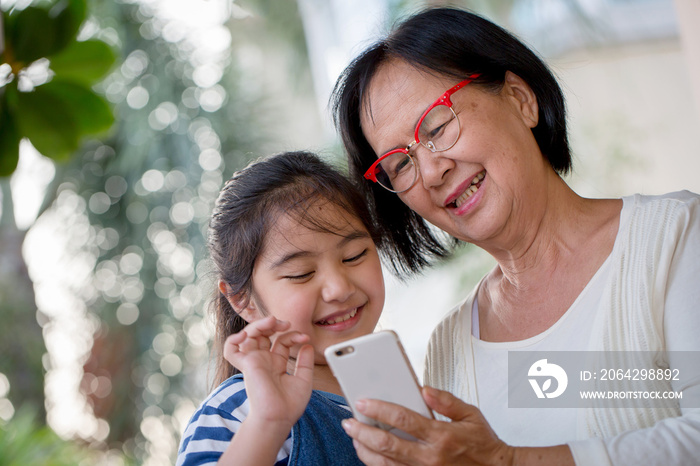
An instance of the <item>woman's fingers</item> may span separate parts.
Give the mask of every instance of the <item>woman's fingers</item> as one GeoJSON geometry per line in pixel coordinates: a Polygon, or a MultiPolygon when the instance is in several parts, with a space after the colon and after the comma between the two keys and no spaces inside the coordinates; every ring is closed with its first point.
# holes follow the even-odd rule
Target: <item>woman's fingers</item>
{"type": "Polygon", "coordinates": [[[443,422],[429,419],[401,406],[377,400],[362,400],[356,404],[357,410],[364,415],[399,429],[415,437],[417,441],[404,440],[390,433],[364,425],[356,421],[347,422],[349,435],[358,442],[358,454],[362,451],[361,459],[369,464],[390,464],[394,461],[400,464],[430,464],[453,465],[476,463],[481,464],[488,464],[495,459],[507,458],[510,453],[507,445],[498,439],[478,409],[465,403],[447,392],[426,387],[422,390],[424,398],[429,407],[439,413],[451,418],[453,422],[443,422]]]}
{"type": "Polygon", "coordinates": [[[478,409],[471,405],[465,403],[460,399],[448,392],[426,386],[422,388],[422,393],[424,400],[429,407],[436,412],[445,416],[454,421],[459,421],[464,420],[479,413],[478,409]]]}
{"type": "Polygon", "coordinates": [[[364,424],[353,418],[342,421],[342,425],[348,435],[353,438],[353,442],[359,458],[367,465],[376,466],[406,464],[410,464],[410,458],[415,456],[412,452],[418,445],[413,442],[403,440],[392,434],[381,429],[364,424]]]}
{"type": "Polygon", "coordinates": [[[499,439],[477,407],[466,403],[448,392],[439,390],[429,387],[424,387],[422,392],[424,399],[430,408],[452,420],[450,423],[437,422],[436,427],[430,435],[429,442],[435,446],[433,456],[439,458],[443,464],[460,464],[466,462],[473,462],[479,464],[507,464],[512,461],[514,449],[499,439]]]}
{"type": "Polygon", "coordinates": [[[355,407],[359,412],[368,417],[406,432],[418,439],[424,438],[430,433],[432,420],[416,412],[402,406],[393,403],[371,399],[366,399],[357,401],[355,407]]]}
{"type": "Polygon", "coordinates": [[[418,441],[405,440],[389,432],[363,424],[353,419],[343,424],[349,428],[345,431],[356,441],[363,451],[361,459],[369,464],[418,464],[425,464],[426,452],[421,441],[426,438],[431,430],[431,425],[434,421],[404,407],[391,403],[375,400],[361,400],[356,404],[356,408],[361,414],[399,429],[415,437],[418,441]]]}

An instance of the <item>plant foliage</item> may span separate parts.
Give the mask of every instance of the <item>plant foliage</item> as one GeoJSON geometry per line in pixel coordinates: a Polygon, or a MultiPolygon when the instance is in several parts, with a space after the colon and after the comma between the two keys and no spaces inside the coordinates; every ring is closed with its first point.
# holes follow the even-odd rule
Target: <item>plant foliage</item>
{"type": "Polygon", "coordinates": [[[113,125],[114,117],[107,101],[91,89],[92,85],[106,75],[116,60],[116,55],[108,43],[95,39],[77,41],[79,29],[86,19],[87,11],[86,0],[56,0],[34,4],[22,10],[12,9],[2,12],[3,36],[0,47],[0,176],[8,176],[14,172],[19,158],[19,142],[25,137],[44,155],[58,161],[64,161],[76,151],[84,137],[104,133],[113,125]]]}

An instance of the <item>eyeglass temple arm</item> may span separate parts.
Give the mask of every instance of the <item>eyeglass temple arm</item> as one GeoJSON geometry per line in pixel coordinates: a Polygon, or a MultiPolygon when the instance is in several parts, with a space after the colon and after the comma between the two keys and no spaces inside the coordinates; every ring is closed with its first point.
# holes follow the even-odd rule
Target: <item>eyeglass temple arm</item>
{"type": "Polygon", "coordinates": [[[446,91],[438,100],[439,103],[446,100],[449,101],[449,97],[462,88],[480,76],[480,73],[474,73],[467,78],[446,91]]]}
{"type": "Polygon", "coordinates": [[[372,181],[376,183],[378,182],[376,175],[378,171],[378,167],[376,162],[372,167],[365,172],[364,177],[365,178],[372,181]]]}
{"type": "Polygon", "coordinates": [[[427,115],[432,109],[439,105],[446,105],[451,108],[452,104],[450,97],[456,92],[467,85],[480,76],[480,73],[474,73],[464,80],[460,82],[448,90],[429,107],[423,114],[419,120],[414,135],[415,140],[418,141],[419,139],[419,130],[420,126],[427,115]]]}

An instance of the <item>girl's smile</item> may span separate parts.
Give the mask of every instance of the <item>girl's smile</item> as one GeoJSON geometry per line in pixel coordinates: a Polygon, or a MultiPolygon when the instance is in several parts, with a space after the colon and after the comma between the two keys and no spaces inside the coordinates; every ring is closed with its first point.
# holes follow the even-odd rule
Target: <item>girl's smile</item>
{"type": "Polygon", "coordinates": [[[372,332],[378,322],[384,302],[384,286],[379,258],[372,239],[360,220],[348,214],[337,206],[320,199],[304,211],[297,213],[283,213],[267,233],[262,249],[255,264],[252,277],[253,286],[250,302],[241,315],[250,322],[269,315],[291,323],[291,329],[308,335],[315,352],[315,364],[326,364],[322,353],[329,345],[372,332]],[[307,221],[313,214],[313,222],[307,221]]]}
{"type": "Polygon", "coordinates": [[[319,325],[324,327],[328,330],[344,330],[352,326],[360,317],[361,310],[364,305],[362,306],[353,308],[349,311],[340,311],[315,322],[315,325],[319,325]]]}

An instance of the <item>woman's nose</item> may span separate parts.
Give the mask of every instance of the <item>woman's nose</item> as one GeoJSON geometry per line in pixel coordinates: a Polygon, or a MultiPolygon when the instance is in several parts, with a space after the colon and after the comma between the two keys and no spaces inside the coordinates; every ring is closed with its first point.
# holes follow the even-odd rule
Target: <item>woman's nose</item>
{"type": "Polygon", "coordinates": [[[333,270],[325,273],[322,291],[322,297],[324,301],[329,302],[333,301],[344,302],[355,292],[355,288],[354,284],[348,275],[343,270],[333,270]]]}
{"type": "Polygon", "coordinates": [[[416,158],[420,174],[421,181],[426,189],[434,188],[440,185],[444,182],[445,176],[450,169],[454,167],[454,161],[448,157],[446,157],[444,152],[433,152],[420,144],[416,149],[414,157],[416,158]]]}

